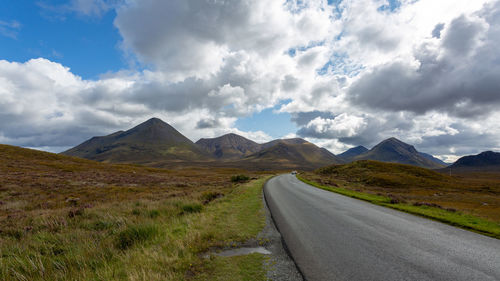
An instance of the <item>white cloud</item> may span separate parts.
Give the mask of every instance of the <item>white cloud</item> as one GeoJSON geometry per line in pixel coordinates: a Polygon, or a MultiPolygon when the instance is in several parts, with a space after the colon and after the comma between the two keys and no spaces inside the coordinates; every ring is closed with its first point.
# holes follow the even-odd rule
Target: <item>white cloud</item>
{"type": "Polygon", "coordinates": [[[395,11],[379,10],[387,1],[375,0],[343,0],[337,9],[322,0],[286,1],[129,0],[125,1],[73,0],[64,8],[89,16],[98,16],[113,8],[117,14],[114,24],[121,34],[123,50],[134,57],[145,70],[138,71],[133,69],[107,75],[96,81],[83,80],[62,65],[43,59],[36,59],[21,63],[0,61],[0,118],[7,121],[0,126],[1,141],[33,147],[74,145],[93,135],[110,133],[114,130],[125,129],[151,116],[157,116],[170,123],[194,140],[230,132],[238,133],[259,141],[271,139],[265,132],[241,132],[234,128],[237,119],[276,105],[285,100],[290,101],[279,110],[291,113],[300,130],[291,134],[305,137],[336,152],[359,144],[370,146],[384,138],[394,136],[417,145],[418,149],[448,158],[484,149],[500,147],[497,108],[500,103],[498,77],[500,70],[498,47],[500,39],[500,1],[472,0],[404,0],[395,11]]]}
{"type": "Polygon", "coordinates": [[[21,28],[21,24],[17,21],[14,20],[10,21],[6,21],[0,20],[0,35],[14,39],[18,39],[17,38],[18,33],[21,28]]]}

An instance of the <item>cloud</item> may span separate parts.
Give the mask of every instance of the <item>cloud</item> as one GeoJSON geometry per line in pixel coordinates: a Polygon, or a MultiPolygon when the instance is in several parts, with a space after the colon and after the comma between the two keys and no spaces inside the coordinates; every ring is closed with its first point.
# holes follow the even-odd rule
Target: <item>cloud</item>
{"type": "Polygon", "coordinates": [[[271,139],[264,131],[242,132],[234,127],[237,119],[282,104],[279,111],[291,113],[291,119],[300,129],[290,135],[298,135],[337,152],[355,145],[371,146],[383,139],[393,136],[416,145],[418,149],[445,157],[500,147],[498,121],[500,59],[498,49],[500,34],[500,2],[485,0],[400,1],[398,6],[389,6],[387,1],[375,0],[341,1],[336,7],[323,0],[284,1],[129,0],[125,1],[73,0],[62,6],[41,5],[48,12],[64,17],[70,14],[85,16],[100,16],[114,8],[116,12],[114,23],[122,38],[120,43],[125,57],[134,59],[138,67],[104,75],[99,80],[84,80],[63,65],[44,59],[34,59],[23,63],[0,61],[0,118],[7,122],[0,124],[0,141],[31,147],[62,147],[75,145],[91,136],[128,128],[152,116],[160,117],[173,125],[193,140],[234,132],[262,142],[271,139]]]}
{"type": "Polygon", "coordinates": [[[435,110],[443,111],[455,116],[475,118],[496,111],[496,107],[500,104],[500,96],[498,92],[500,82],[497,78],[500,74],[500,53],[496,51],[500,36],[500,13],[495,13],[500,7],[499,1],[494,5],[489,5],[479,12],[467,17],[462,15],[451,21],[441,40],[425,42],[416,48],[412,54],[414,61],[395,61],[378,66],[369,71],[353,83],[348,92],[351,103],[364,105],[366,107],[392,111],[409,111],[421,114],[435,110]],[[484,14],[486,10],[491,11],[488,16],[484,14]]]}
{"type": "Polygon", "coordinates": [[[42,1],[37,2],[37,5],[41,8],[41,12],[43,16],[50,19],[57,20],[65,20],[67,15],[71,13],[75,13],[82,16],[89,17],[102,17],[106,13],[112,9],[122,4],[126,0],[70,0],[68,3],[56,5],[42,1]]]}
{"type": "Polygon", "coordinates": [[[0,35],[14,39],[18,39],[17,38],[18,33],[21,28],[21,24],[17,21],[13,20],[14,21],[4,21],[0,20],[0,35]]]}

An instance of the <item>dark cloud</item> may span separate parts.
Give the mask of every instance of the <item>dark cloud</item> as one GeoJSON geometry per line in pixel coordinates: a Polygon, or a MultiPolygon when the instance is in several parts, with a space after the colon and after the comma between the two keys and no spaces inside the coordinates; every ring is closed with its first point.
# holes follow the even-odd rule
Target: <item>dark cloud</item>
{"type": "Polygon", "coordinates": [[[201,119],[203,120],[199,120],[196,125],[196,128],[199,129],[215,128],[220,126],[220,122],[218,120],[214,119],[201,119]]]}
{"type": "Polygon", "coordinates": [[[442,46],[449,52],[451,56],[458,56],[454,58],[457,59],[461,56],[465,56],[474,49],[478,42],[478,38],[481,34],[484,29],[482,22],[473,21],[464,16],[460,16],[460,17],[452,21],[444,37],[442,46]]]}
{"type": "Polygon", "coordinates": [[[310,121],[318,117],[320,117],[326,119],[334,119],[335,117],[334,113],[328,112],[315,111],[312,111],[308,112],[300,112],[292,113],[291,116],[291,121],[298,125],[299,126],[303,126],[307,125],[310,121]]]}
{"type": "MultiPolygon", "coordinates": [[[[414,57],[420,64],[419,68],[403,62],[395,62],[377,67],[372,71],[364,75],[352,85],[348,92],[351,103],[357,105],[362,105],[367,108],[394,111],[409,111],[422,114],[432,110],[438,110],[447,112],[455,116],[474,118],[495,111],[500,103],[500,96],[497,91],[500,87],[500,53],[497,48],[500,43],[500,27],[498,13],[488,18],[483,17],[489,24],[488,30],[477,18],[469,19],[463,16],[452,21],[445,33],[440,49],[436,50],[424,44],[415,50],[414,57]]],[[[500,6],[500,1],[493,7],[486,7],[498,10],[500,6]]]]}

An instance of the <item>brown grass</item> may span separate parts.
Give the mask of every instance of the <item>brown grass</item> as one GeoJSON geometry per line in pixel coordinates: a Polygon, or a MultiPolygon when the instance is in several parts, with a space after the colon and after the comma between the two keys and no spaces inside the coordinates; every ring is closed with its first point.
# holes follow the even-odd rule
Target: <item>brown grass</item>
{"type": "Polygon", "coordinates": [[[443,209],[454,210],[477,216],[499,223],[500,219],[500,173],[491,172],[455,174],[451,176],[426,169],[413,166],[372,161],[360,161],[349,164],[329,166],[318,170],[313,173],[306,173],[301,176],[306,179],[327,186],[338,187],[392,198],[396,201],[412,204],[429,205],[436,206],[443,209]]]}
{"type": "MultiPolygon", "coordinates": [[[[142,280],[191,279],[189,272],[206,274],[203,260],[198,254],[212,247],[247,239],[259,232],[264,220],[257,210],[263,206],[259,196],[262,183],[262,175],[235,169],[216,169],[200,167],[169,170],[151,168],[134,165],[113,165],[4,145],[0,145],[0,280],[142,280]],[[246,174],[252,179],[261,179],[249,183],[252,193],[246,191],[247,187],[231,183],[231,175],[246,174]],[[228,215],[239,215],[238,220],[228,215]],[[215,229],[216,225],[225,231],[215,229]]],[[[255,257],[251,261],[263,260],[255,257]]]]}

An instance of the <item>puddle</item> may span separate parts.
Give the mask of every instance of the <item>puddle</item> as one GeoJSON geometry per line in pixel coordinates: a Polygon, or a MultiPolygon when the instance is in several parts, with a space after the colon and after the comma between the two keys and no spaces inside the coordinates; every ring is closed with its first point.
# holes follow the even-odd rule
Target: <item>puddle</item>
{"type": "MultiPolygon", "coordinates": [[[[212,253],[213,255],[225,257],[230,257],[235,256],[246,255],[254,253],[266,254],[267,255],[271,254],[271,252],[267,250],[263,247],[242,247],[244,248],[239,248],[227,250],[217,253],[212,253]]],[[[205,256],[209,258],[209,255],[205,256]]]]}

